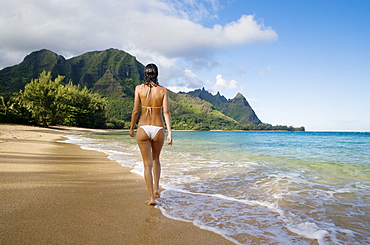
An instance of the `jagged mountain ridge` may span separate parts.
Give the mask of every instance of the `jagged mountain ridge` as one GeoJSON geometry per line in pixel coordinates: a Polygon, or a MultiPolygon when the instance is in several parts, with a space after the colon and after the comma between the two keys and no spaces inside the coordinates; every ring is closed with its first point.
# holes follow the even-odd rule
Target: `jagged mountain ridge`
{"type": "MultiPolygon", "coordinates": [[[[36,79],[43,70],[50,71],[55,78],[58,75],[65,76],[64,83],[71,81],[75,84],[85,86],[90,89],[99,93],[103,96],[108,98],[108,117],[128,121],[131,113],[135,86],[141,83],[144,79],[144,65],[137,61],[135,57],[121,50],[111,49],[90,52],[68,59],[49,50],[43,49],[32,53],[26,56],[20,64],[10,67],[3,68],[0,72],[0,95],[5,96],[10,96],[15,92],[17,92],[33,79],[36,79]]],[[[192,129],[218,129],[229,128],[241,123],[248,123],[259,124],[259,120],[243,96],[237,95],[233,100],[228,100],[219,93],[215,96],[204,90],[196,90],[187,94],[179,93],[170,93],[171,108],[173,115],[173,120],[177,127],[181,129],[185,125],[192,125],[192,129]],[[251,117],[250,109],[254,116],[251,117]]]]}
{"type": "Polygon", "coordinates": [[[187,93],[193,96],[198,97],[203,100],[210,102],[214,107],[216,109],[222,113],[232,118],[241,124],[248,124],[246,123],[258,124],[262,123],[244,96],[240,92],[232,99],[227,99],[223,96],[221,96],[219,92],[215,95],[213,95],[207,91],[203,88],[204,89],[198,89],[194,91],[187,93]]]}

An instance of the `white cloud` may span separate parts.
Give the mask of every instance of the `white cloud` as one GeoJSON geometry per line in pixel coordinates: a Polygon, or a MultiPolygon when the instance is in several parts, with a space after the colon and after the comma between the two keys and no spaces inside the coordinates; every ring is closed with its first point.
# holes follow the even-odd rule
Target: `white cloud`
{"type": "MultiPolygon", "coordinates": [[[[169,85],[180,87],[185,86],[193,87],[202,83],[198,78],[190,75],[186,69],[197,69],[201,67],[208,69],[220,63],[213,58],[215,54],[226,47],[245,44],[253,42],[262,42],[276,40],[277,36],[276,32],[262,23],[255,20],[254,15],[243,15],[239,19],[222,26],[217,24],[212,27],[206,27],[201,24],[203,20],[217,20],[217,12],[221,5],[219,0],[188,0],[184,1],[176,0],[102,0],[98,1],[86,0],[0,0],[0,64],[0,68],[21,62],[24,56],[33,51],[45,48],[51,50],[68,58],[93,50],[103,50],[109,48],[116,48],[124,50],[137,57],[140,62],[145,63],[154,62],[160,66],[164,78],[169,85]],[[177,65],[180,59],[188,65],[181,67],[177,65]]],[[[228,86],[235,86],[234,82],[230,81],[228,86]]]]}
{"type": "Polygon", "coordinates": [[[165,69],[163,76],[160,76],[161,84],[165,85],[166,86],[172,91],[177,92],[181,91],[186,92],[196,89],[203,86],[204,82],[200,79],[199,80],[198,76],[188,69],[184,69],[179,67],[174,66],[169,69],[165,69]],[[168,71],[172,71],[169,74],[168,71]]]}
{"type": "Polygon", "coordinates": [[[215,83],[210,82],[208,79],[207,84],[211,87],[209,88],[210,92],[215,93],[219,92],[220,90],[224,91],[225,90],[231,90],[236,89],[238,84],[237,81],[233,80],[225,80],[221,74],[217,74],[215,78],[216,79],[215,83]]]}
{"type": "Polygon", "coordinates": [[[187,19],[180,19],[175,16],[166,16],[161,13],[148,13],[144,16],[138,15],[134,22],[128,25],[125,34],[130,41],[125,43],[131,46],[138,46],[144,48],[149,52],[155,51],[170,57],[201,57],[209,55],[218,49],[230,46],[246,44],[252,42],[275,40],[277,37],[275,32],[269,28],[265,28],[262,24],[257,23],[251,15],[247,16],[243,16],[237,21],[232,22],[224,26],[216,25],[212,28],[208,28],[187,19]],[[135,26],[136,23],[141,28],[129,28],[129,26],[135,26]]]}

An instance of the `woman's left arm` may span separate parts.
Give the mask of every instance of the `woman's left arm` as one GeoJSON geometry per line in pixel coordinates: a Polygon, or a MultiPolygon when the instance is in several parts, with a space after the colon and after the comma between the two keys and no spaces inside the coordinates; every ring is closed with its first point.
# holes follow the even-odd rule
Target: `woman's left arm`
{"type": "Polygon", "coordinates": [[[166,88],[165,94],[163,100],[163,112],[165,121],[167,128],[167,145],[172,145],[172,127],[171,116],[169,106],[169,98],[168,91],[166,88]]]}

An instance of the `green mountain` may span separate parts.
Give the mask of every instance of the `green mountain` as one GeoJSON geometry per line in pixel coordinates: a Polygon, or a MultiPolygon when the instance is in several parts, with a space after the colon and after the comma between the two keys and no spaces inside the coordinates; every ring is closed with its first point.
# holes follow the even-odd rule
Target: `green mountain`
{"type": "Polygon", "coordinates": [[[19,64],[14,66],[5,68],[0,71],[0,90],[2,95],[9,96],[23,88],[28,83],[33,79],[36,79],[43,70],[51,71],[55,78],[58,72],[61,75],[67,74],[62,69],[66,70],[70,69],[70,66],[63,56],[58,55],[48,50],[41,50],[32,53],[26,56],[23,61],[19,64]]]}
{"type": "MultiPolygon", "coordinates": [[[[86,87],[92,91],[97,92],[107,99],[108,103],[106,110],[108,121],[111,127],[127,127],[129,123],[133,104],[135,86],[141,83],[144,79],[144,65],[137,61],[135,57],[121,50],[113,49],[90,52],[68,59],[51,51],[43,49],[27,55],[20,64],[0,70],[0,99],[10,101],[15,92],[22,90],[33,79],[37,79],[43,71],[50,71],[54,79],[59,75],[66,77],[62,82],[66,84],[71,81],[75,85],[86,87]]],[[[263,125],[243,95],[239,93],[234,99],[227,99],[219,94],[213,95],[204,89],[186,93],[176,93],[170,92],[170,105],[174,129],[195,129],[199,130],[220,129],[247,129],[242,125],[263,125]]]]}
{"type": "Polygon", "coordinates": [[[0,88],[3,95],[9,95],[20,90],[33,79],[36,79],[43,70],[51,71],[53,77],[60,75],[65,76],[64,82],[67,83],[70,79],[75,84],[83,86],[92,89],[97,81],[102,78],[105,73],[110,70],[114,79],[122,88],[123,95],[132,96],[136,85],[142,81],[144,77],[144,66],[129,54],[123,51],[115,49],[110,49],[102,51],[89,52],[77,57],[66,60],[63,56],[58,55],[51,51],[43,49],[43,50],[33,52],[25,57],[25,58],[20,64],[10,67],[5,68],[0,71],[0,88]]]}
{"type": "Polygon", "coordinates": [[[92,88],[98,80],[102,78],[107,71],[111,73],[109,76],[116,82],[120,84],[124,96],[133,96],[135,87],[143,81],[144,77],[144,65],[137,61],[135,57],[123,51],[115,49],[109,49],[104,51],[98,51],[86,53],[80,56],[72,58],[68,60],[72,66],[72,72],[70,79],[74,82],[90,88],[92,88]]]}
{"type": "Polygon", "coordinates": [[[177,129],[186,130],[186,129],[203,130],[210,130],[214,129],[229,130],[234,129],[238,123],[237,121],[232,118],[225,115],[219,111],[214,108],[211,103],[208,102],[197,97],[192,96],[188,94],[181,93],[175,94],[177,93],[170,92],[170,104],[172,119],[173,127],[177,129]]]}
{"type": "Polygon", "coordinates": [[[227,99],[223,96],[221,96],[219,92],[215,95],[213,95],[207,91],[203,88],[204,89],[198,89],[194,91],[188,93],[188,94],[201,99],[207,101],[212,104],[215,109],[226,115],[241,124],[248,124],[246,123],[258,124],[263,123],[259,119],[254,111],[247,101],[245,97],[239,92],[233,99],[227,99]]]}
{"type": "Polygon", "coordinates": [[[125,97],[121,84],[114,78],[114,74],[109,70],[111,69],[107,69],[103,75],[93,86],[92,90],[98,92],[105,97],[113,97],[111,96],[118,97],[125,97]]]}

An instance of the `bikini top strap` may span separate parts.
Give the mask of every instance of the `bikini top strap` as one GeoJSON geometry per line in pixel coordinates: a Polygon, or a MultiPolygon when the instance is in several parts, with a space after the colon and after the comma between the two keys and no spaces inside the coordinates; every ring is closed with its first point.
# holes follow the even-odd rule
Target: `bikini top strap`
{"type": "Polygon", "coordinates": [[[149,88],[148,89],[146,97],[149,98],[150,92],[151,92],[151,88],[154,86],[155,88],[157,85],[157,84],[153,82],[151,82],[147,84],[149,88]]]}
{"type": "Polygon", "coordinates": [[[141,105],[143,106],[141,107],[146,107],[147,108],[146,112],[146,116],[148,116],[148,113],[151,118],[152,116],[152,109],[155,108],[162,108],[162,106],[160,107],[150,107],[141,105]]]}

